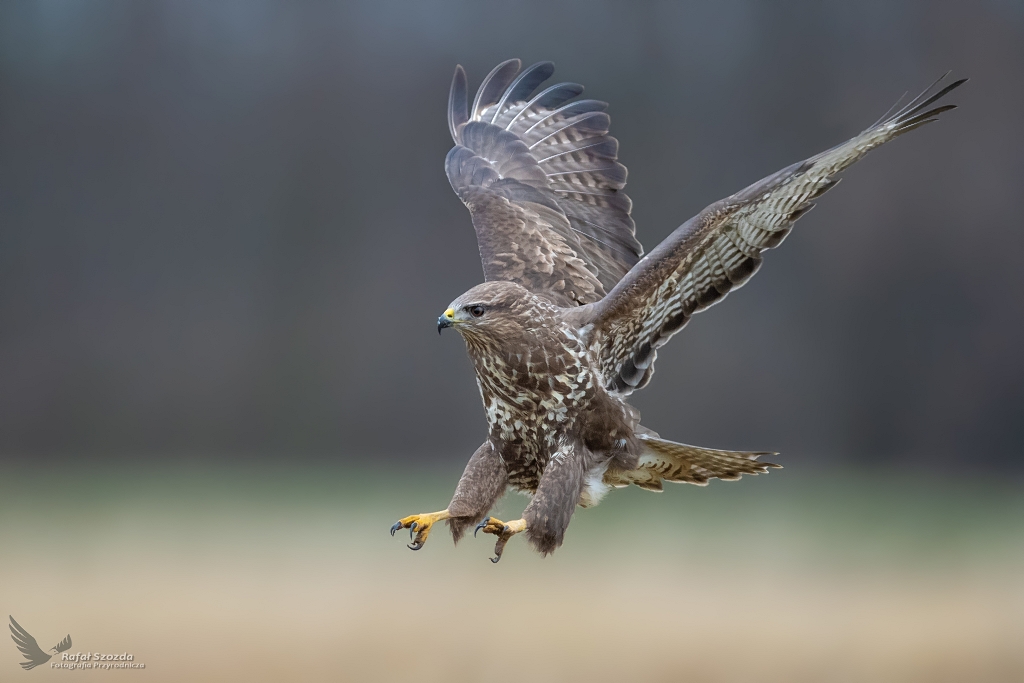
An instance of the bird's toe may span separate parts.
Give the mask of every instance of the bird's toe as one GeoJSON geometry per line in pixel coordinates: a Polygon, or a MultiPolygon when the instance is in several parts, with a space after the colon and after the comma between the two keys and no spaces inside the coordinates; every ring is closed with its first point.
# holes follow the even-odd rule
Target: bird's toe
{"type": "Polygon", "coordinates": [[[411,543],[407,546],[413,550],[418,550],[422,548],[426,541],[432,527],[436,522],[450,518],[447,510],[437,512],[412,515],[401,519],[390,528],[392,536],[400,529],[409,528],[411,543]]]}
{"type": "Polygon", "coordinates": [[[521,519],[506,523],[492,517],[488,517],[478,524],[474,533],[481,531],[498,536],[498,539],[495,546],[495,556],[490,559],[493,564],[499,562],[502,556],[504,548],[507,543],[514,535],[523,531],[526,529],[526,521],[521,519]]]}

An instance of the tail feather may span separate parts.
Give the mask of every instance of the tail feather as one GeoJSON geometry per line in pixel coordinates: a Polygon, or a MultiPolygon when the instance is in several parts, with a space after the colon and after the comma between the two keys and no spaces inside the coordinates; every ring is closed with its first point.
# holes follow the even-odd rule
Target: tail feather
{"type": "Polygon", "coordinates": [[[744,474],[754,475],[767,472],[769,468],[781,468],[778,464],[757,460],[761,456],[778,454],[769,452],[747,452],[710,449],[677,443],[646,435],[639,435],[645,447],[636,468],[628,471],[609,471],[605,476],[605,483],[618,487],[633,484],[648,490],[661,491],[663,481],[688,483],[705,486],[711,478],[726,480],[737,480],[744,474]]]}

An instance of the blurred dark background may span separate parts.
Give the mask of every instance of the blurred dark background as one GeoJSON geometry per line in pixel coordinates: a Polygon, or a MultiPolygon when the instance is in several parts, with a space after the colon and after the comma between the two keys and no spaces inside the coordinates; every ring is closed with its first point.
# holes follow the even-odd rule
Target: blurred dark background
{"type": "Polygon", "coordinates": [[[500,60],[556,61],[556,78],[584,83],[588,96],[608,101],[641,240],[648,250],[700,208],[784,166],[840,142],[873,122],[905,91],[922,89],[947,69],[973,80],[950,98],[962,108],[859,162],[767,261],[751,285],[695,320],[660,356],[653,385],[635,398],[647,424],[669,438],[716,447],[779,450],[786,466],[871,465],[956,471],[1021,469],[1024,437],[1023,191],[1024,185],[1024,3],[1014,0],[827,3],[295,3],[125,2],[6,2],[0,6],[0,453],[5,461],[71,457],[156,459],[187,454],[211,458],[365,459],[464,461],[484,435],[485,424],[469,362],[457,335],[436,336],[434,320],[453,298],[482,279],[469,216],[448,185],[441,163],[451,144],[445,118],[448,85],[456,62],[467,67],[472,87],[500,60]]]}

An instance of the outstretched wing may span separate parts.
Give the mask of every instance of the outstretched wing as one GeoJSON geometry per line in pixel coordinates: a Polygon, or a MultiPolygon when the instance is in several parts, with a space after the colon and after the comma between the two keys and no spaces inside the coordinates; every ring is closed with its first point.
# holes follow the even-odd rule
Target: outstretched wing
{"type": "Polygon", "coordinates": [[[9,627],[14,641],[18,649],[28,661],[19,663],[24,669],[29,670],[49,660],[51,656],[41,650],[34,638],[9,615],[10,623],[9,627]]]}
{"type": "Polygon", "coordinates": [[[763,251],[780,245],[797,219],[813,207],[812,201],[839,182],[835,176],[877,146],[935,119],[940,114],[956,106],[927,107],[967,80],[963,79],[938,89],[945,76],[903,108],[846,142],[805,161],[794,164],[709,207],[676,229],[667,239],[635,266],[601,302],[579,313],[581,327],[591,323],[590,344],[597,349],[601,372],[608,390],[624,395],[644,386],[650,380],[657,349],[683,328],[693,314],[720,301],[728,292],[743,285],[760,266],[763,251]]]}
{"type": "Polygon", "coordinates": [[[610,119],[604,111],[607,104],[593,100],[574,100],[584,89],[577,84],[561,83],[533,93],[555,70],[550,62],[538,63],[520,72],[521,62],[516,59],[499,64],[482,83],[470,108],[464,70],[457,66],[449,98],[449,127],[456,145],[446,158],[446,172],[454,190],[470,210],[477,237],[486,280],[512,280],[564,307],[599,301],[639,259],[643,249],[635,237],[629,197],[621,192],[626,182],[626,168],[617,161],[618,142],[608,134],[610,119]]]}

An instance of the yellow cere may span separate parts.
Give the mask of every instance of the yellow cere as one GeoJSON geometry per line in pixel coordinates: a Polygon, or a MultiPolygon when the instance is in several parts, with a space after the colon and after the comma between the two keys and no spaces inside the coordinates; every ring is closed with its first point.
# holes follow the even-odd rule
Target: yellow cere
{"type": "Polygon", "coordinates": [[[448,319],[449,320],[453,320],[454,318],[454,311],[452,308],[448,308],[444,313],[444,317],[448,319]]]}

